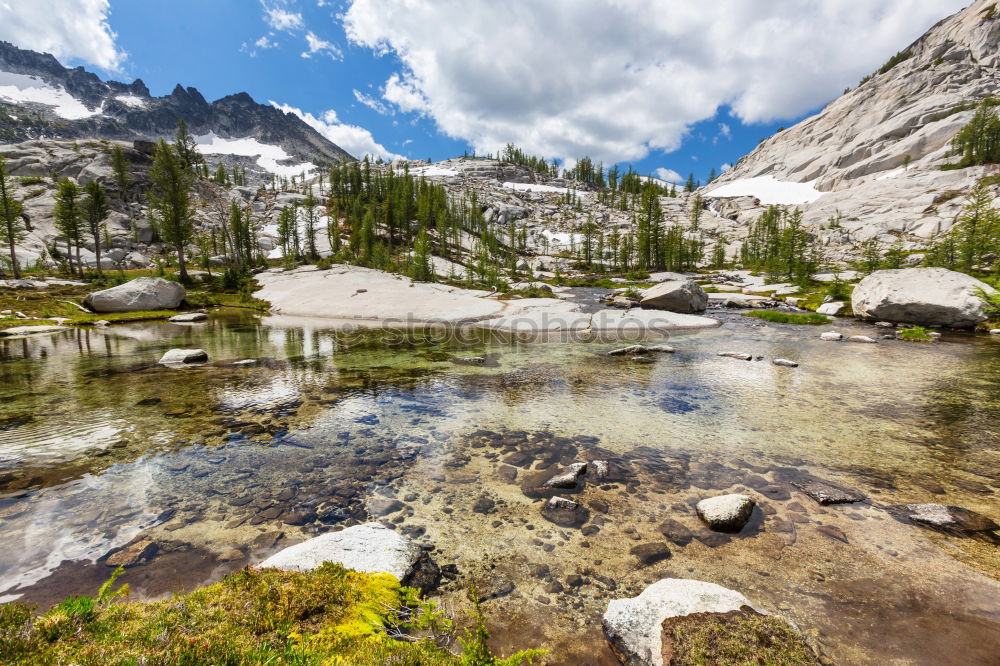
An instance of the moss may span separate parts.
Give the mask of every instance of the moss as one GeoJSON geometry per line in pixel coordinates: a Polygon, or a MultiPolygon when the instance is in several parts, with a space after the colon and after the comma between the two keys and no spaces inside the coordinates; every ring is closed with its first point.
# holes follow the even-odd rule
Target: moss
{"type": "MultiPolygon", "coordinates": [[[[389,574],[365,574],[347,570],[339,565],[327,563],[312,572],[243,569],[218,582],[168,600],[144,602],[114,599],[124,593],[106,584],[96,598],[74,597],[33,619],[29,607],[19,603],[0,605],[0,663],[26,665],[61,663],[90,664],[335,664],[516,664],[539,655],[528,651],[502,661],[490,655],[487,661],[470,661],[449,652],[428,638],[394,639],[412,630],[434,630],[427,618],[440,621],[440,613],[418,615],[407,611],[413,603],[427,607],[414,590],[402,586],[389,574]]],[[[485,643],[475,642],[476,649],[485,649],[485,643]]]]}
{"type": "Polygon", "coordinates": [[[786,666],[816,665],[820,663],[811,648],[793,628],[781,619],[761,615],[746,607],[729,613],[700,613],[666,620],[663,625],[664,662],[676,666],[723,664],[731,666],[748,666],[753,665],[786,666]]]}
{"type": "Polygon", "coordinates": [[[828,324],[831,320],[826,316],[814,312],[808,313],[792,313],[773,310],[762,310],[745,313],[745,316],[757,318],[767,321],[777,323],[808,325],[815,325],[828,324]]]}

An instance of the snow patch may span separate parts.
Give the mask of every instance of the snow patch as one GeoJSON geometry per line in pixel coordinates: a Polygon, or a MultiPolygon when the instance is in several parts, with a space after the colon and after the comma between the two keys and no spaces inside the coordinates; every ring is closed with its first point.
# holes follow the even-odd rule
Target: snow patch
{"type": "Polygon", "coordinates": [[[269,172],[285,177],[298,176],[305,172],[314,172],[317,168],[313,163],[306,162],[288,165],[279,163],[293,159],[281,147],[262,143],[251,137],[236,139],[228,139],[220,137],[211,132],[207,134],[194,137],[199,151],[203,154],[221,154],[252,157],[257,157],[256,161],[259,166],[269,172]]]}
{"type": "Polygon", "coordinates": [[[814,187],[815,180],[804,183],[780,181],[771,176],[755,177],[735,180],[721,185],[705,192],[706,196],[718,198],[746,196],[756,197],[763,204],[768,205],[772,204],[785,205],[801,204],[813,202],[824,194],[814,187]]]}
{"type": "Polygon", "coordinates": [[[879,181],[891,178],[895,178],[906,170],[902,168],[897,168],[880,175],[875,179],[879,181]]]}
{"type": "Polygon", "coordinates": [[[99,114],[101,110],[90,111],[82,102],[75,98],[60,86],[56,87],[49,84],[37,77],[7,72],[0,72],[0,99],[14,103],[36,103],[53,107],[54,113],[67,120],[75,120],[89,117],[99,114]]]}
{"type": "Polygon", "coordinates": [[[134,108],[146,108],[146,103],[144,99],[138,96],[129,94],[130,95],[117,95],[115,99],[125,105],[134,108]]]}
{"type": "MultiPolygon", "coordinates": [[[[570,191],[570,188],[552,186],[527,183],[504,182],[502,185],[503,188],[511,189],[517,191],[539,192],[558,193],[564,194],[570,191]]],[[[579,195],[585,194],[582,192],[578,192],[579,195]]]]}
{"type": "Polygon", "coordinates": [[[434,165],[420,167],[410,169],[410,174],[416,176],[435,177],[444,177],[459,176],[458,172],[454,170],[434,165]]]}

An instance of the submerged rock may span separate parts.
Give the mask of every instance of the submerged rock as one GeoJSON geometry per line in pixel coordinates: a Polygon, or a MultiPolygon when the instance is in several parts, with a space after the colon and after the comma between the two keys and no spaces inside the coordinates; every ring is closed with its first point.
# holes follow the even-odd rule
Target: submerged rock
{"type": "Polygon", "coordinates": [[[860,335],[854,335],[846,338],[846,342],[865,343],[876,343],[877,340],[868,336],[860,335]]]}
{"type": "Polygon", "coordinates": [[[729,532],[739,531],[748,521],[753,511],[754,503],[749,496],[741,494],[730,494],[700,500],[696,506],[697,514],[714,530],[729,532]]]}
{"type": "Polygon", "coordinates": [[[387,572],[405,583],[423,553],[420,547],[402,535],[378,523],[366,523],[335,532],[328,533],[284,549],[264,560],[259,566],[298,571],[311,571],[327,561],[338,563],[347,568],[366,573],[387,572]]]}
{"type": "Polygon", "coordinates": [[[176,365],[207,362],[209,357],[206,351],[199,349],[171,349],[164,354],[159,361],[160,364],[169,365],[176,365]]]}
{"type": "Polygon", "coordinates": [[[833,331],[829,331],[821,334],[819,339],[826,341],[840,341],[844,339],[844,335],[838,332],[833,331]]]}
{"type": "Polygon", "coordinates": [[[956,328],[970,328],[987,319],[985,303],[979,292],[997,293],[992,287],[968,275],[942,268],[907,268],[877,271],[864,278],[855,288],[852,294],[853,312],[861,318],[922,325],[938,325],[956,328]]]}
{"type": "Polygon", "coordinates": [[[541,513],[544,518],[558,525],[569,527],[577,527],[585,523],[589,517],[589,511],[580,503],[563,497],[555,496],[550,498],[542,507],[541,513]]]}
{"type": "Polygon", "coordinates": [[[607,352],[608,356],[638,355],[650,353],[675,353],[676,349],[667,345],[662,344],[649,346],[641,345],[631,345],[626,347],[613,350],[607,352]]]}
{"type": "Polygon", "coordinates": [[[859,502],[867,499],[866,495],[856,490],[847,488],[816,478],[793,481],[791,484],[822,505],[859,502]]]}
{"type": "Polygon", "coordinates": [[[573,463],[565,470],[554,476],[543,484],[543,488],[556,489],[575,489],[580,479],[586,472],[588,468],[588,463],[573,463]]]}
{"type": "Polygon", "coordinates": [[[890,511],[905,518],[919,526],[959,536],[978,538],[1000,543],[994,531],[1000,530],[1000,525],[984,515],[961,507],[931,503],[911,504],[891,507],[890,511]]]}
{"type": "Polygon", "coordinates": [[[752,360],[753,356],[750,354],[735,352],[720,352],[716,354],[721,357],[725,357],[734,358],[740,360],[745,360],[747,361],[752,360]]]}
{"type": "Polygon", "coordinates": [[[84,305],[95,312],[106,313],[173,309],[179,306],[186,296],[185,288],[178,283],[156,277],[141,277],[111,288],[91,293],[84,299],[84,305]]]}
{"type": "Polygon", "coordinates": [[[144,538],[128,545],[108,557],[105,561],[106,566],[115,567],[121,566],[127,568],[139,565],[144,563],[154,556],[159,550],[159,546],[149,538],[144,538]]]}
{"type": "Polygon", "coordinates": [[[774,365],[786,367],[798,367],[799,364],[797,362],[786,359],[774,359],[772,362],[774,365]]]}
{"type": "Polygon", "coordinates": [[[649,586],[638,597],[612,600],[602,618],[602,626],[606,637],[622,664],[663,666],[661,627],[666,619],[696,613],[723,613],[753,606],[742,594],[712,583],[694,580],[670,578],[661,580],[649,586]]]}
{"type": "Polygon", "coordinates": [[[666,544],[659,542],[651,542],[638,545],[630,549],[630,553],[638,559],[641,564],[647,566],[671,557],[671,552],[669,548],[666,544]]]}

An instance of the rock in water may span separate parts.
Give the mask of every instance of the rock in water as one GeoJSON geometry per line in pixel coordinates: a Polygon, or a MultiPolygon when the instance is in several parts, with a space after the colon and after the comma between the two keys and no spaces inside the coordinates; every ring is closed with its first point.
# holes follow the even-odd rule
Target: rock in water
{"type": "Polygon", "coordinates": [[[569,527],[578,527],[587,521],[589,514],[588,510],[580,503],[558,496],[553,496],[542,507],[541,513],[544,518],[558,525],[569,527]]]}
{"type": "Polygon", "coordinates": [[[793,481],[792,485],[799,489],[822,505],[859,502],[868,498],[859,491],[842,487],[817,478],[811,478],[805,480],[793,481]]]}
{"type": "Polygon", "coordinates": [[[543,488],[575,489],[581,476],[586,473],[588,467],[587,463],[574,463],[565,470],[554,476],[543,484],[543,488]]]}
{"type": "Polygon", "coordinates": [[[202,363],[208,361],[208,354],[204,350],[198,349],[171,349],[164,354],[159,361],[160,364],[169,365],[177,365],[195,363],[202,363]]]}
{"type": "Polygon", "coordinates": [[[338,563],[349,569],[365,573],[386,572],[405,582],[420,558],[422,551],[420,547],[402,535],[378,523],[366,523],[335,532],[328,533],[284,549],[263,561],[260,566],[297,571],[311,571],[327,561],[338,563]]]}
{"type": "Polygon", "coordinates": [[[838,332],[833,331],[829,331],[821,334],[819,339],[826,341],[840,341],[844,339],[844,335],[838,332]]]}
{"type": "Polygon", "coordinates": [[[83,304],[95,312],[101,313],[172,309],[179,306],[186,296],[185,288],[178,283],[155,277],[141,277],[111,288],[89,294],[83,304]]]}
{"type": "Polygon", "coordinates": [[[207,320],[208,317],[206,313],[198,312],[186,313],[173,316],[168,319],[168,321],[176,323],[190,323],[203,321],[207,320]]]}
{"type": "Polygon", "coordinates": [[[904,516],[912,522],[920,526],[955,535],[979,538],[996,543],[1000,541],[993,532],[1000,530],[1000,525],[984,515],[961,507],[928,503],[924,504],[910,504],[890,508],[893,514],[904,516]]]}
{"type": "Polygon", "coordinates": [[[744,606],[752,607],[749,601],[741,594],[715,584],[696,580],[676,579],[663,579],[649,586],[638,597],[612,600],[603,616],[602,625],[606,637],[621,661],[625,664],[663,666],[661,626],[667,618],[685,616],[694,613],[722,613],[737,610],[744,606]]]}
{"type": "Polygon", "coordinates": [[[825,303],[819,306],[816,311],[819,314],[836,316],[843,310],[846,304],[844,302],[834,301],[833,302],[825,303]]]}
{"type": "Polygon", "coordinates": [[[721,496],[705,499],[697,503],[696,508],[698,514],[713,530],[731,532],[739,531],[748,521],[753,510],[754,502],[749,496],[741,494],[729,494],[721,496]]]}
{"type": "Polygon", "coordinates": [[[907,268],[876,271],[862,280],[853,291],[852,304],[855,315],[862,318],[923,325],[938,325],[956,328],[970,328],[987,319],[982,298],[978,295],[980,290],[989,293],[997,293],[992,287],[968,275],[941,268],[907,268]]]}
{"type": "Polygon", "coordinates": [[[774,359],[772,362],[774,365],[786,367],[798,367],[799,364],[797,362],[786,359],[774,359]]]}
{"type": "Polygon", "coordinates": [[[849,336],[846,340],[847,342],[864,343],[872,344],[873,343],[877,343],[877,340],[868,336],[860,335],[856,335],[854,336],[849,336]]]}
{"type": "Polygon", "coordinates": [[[648,309],[658,309],[681,313],[692,313],[705,311],[708,303],[708,296],[701,286],[692,280],[671,280],[646,289],[640,302],[641,307],[648,309]]]}
{"type": "Polygon", "coordinates": [[[719,352],[717,355],[721,357],[725,357],[749,361],[754,357],[750,354],[735,352],[719,352]]]}

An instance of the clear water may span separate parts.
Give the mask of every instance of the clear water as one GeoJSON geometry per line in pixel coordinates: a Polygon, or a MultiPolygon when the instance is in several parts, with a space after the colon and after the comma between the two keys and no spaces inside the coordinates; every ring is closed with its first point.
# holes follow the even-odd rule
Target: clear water
{"type": "MultiPolygon", "coordinates": [[[[69,594],[92,593],[111,571],[104,556],[137,538],[152,538],[158,550],[124,577],[141,596],[156,597],[216,579],[297,540],[371,518],[382,497],[395,497],[405,508],[380,518],[434,548],[438,564],[455,564],[459,578],[441,590],[442,601],[460,615],[465,582],[507,593],[484,604],[499,648],[537,646],[555,649],[554,663],[614,663],[600,635],[600,616],[610,598],[634,595],[650,582],[669,575],[707,580],[739,590],[762,607],[789,617],[837,663],[964,664],[995,663],[1000,634],[1000,547],[981,541],[939,535],[893,519],[884,505],[927,501],[963,506],[1000,522],[1000,342],[959,336],[933,345],[887,341],[877,345],[820,342],[819,329],[776,326],[731,316],[723,328],[673,336],[677,353],[642,362],[604,356],[612,342],[517,342],[474,334],[448,341],[438,330],[352,334],[229,310],[200,325],[137,324],[0,342],[0,597],[48,605],[69,594]],[[594,458],[615,460],[623,476],[605,484],[589,483],[573,497],[591,508],[584,529],[559,527],[540,516],[541,502],[520,487],[538,471],[594,458]],[[692,508],[701,497],[736,491],[749,492],[761,507],[742,534],[722,538],[702,528],[692,508]],[[821,507],[788,484],[807,473],[859,489],[873,499],[864,504],[821,507]],[[628,551],[637,544],[666,541],[658,528],[669,518],[691,529],[694,538],[664,561],[645,567],[628,551]],[[173,347],[203,347],[213,362],[180,369],[157,366],[159,355],[173,347]],[[765,361],[745,362],[715,355],[730,350],[762,355],[765,361]],[[795,370],[769,364],[779,356],[801,362],[795,370]],[[494,501],[488,514],[472,511],[482,495],[494,501]],[[578,588],[565,581],[573,573],[584,579],[578,588]],[[461,360],[486,355],[482,365],[461,360]]],[[[841,332],[875,333],[870,326],[840,326],[841,332]]]]}

